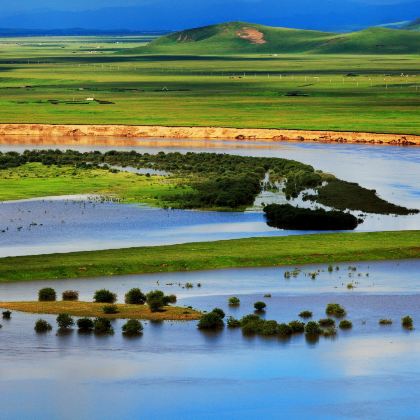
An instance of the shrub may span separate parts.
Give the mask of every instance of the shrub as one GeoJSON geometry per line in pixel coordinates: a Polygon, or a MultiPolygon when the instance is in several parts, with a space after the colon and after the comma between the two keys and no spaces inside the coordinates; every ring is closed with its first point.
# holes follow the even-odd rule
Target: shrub
{"type": "Polygon", "coordinates": [[[41,301],[56,301],[56,291],[52,288],[44,288],[38,291],[38,300],[41,301]]]}
{"type": "Polygon", "coordinates": [[[2,315],[3,319],[11,319],[11,313],[12,315],[11,311],[8,310],[3,312],[2,311],[2,315]]]}
{"type": "Polygon", "coordinates": [[[260,333],[264,336],[270,336],[277,335],[278,333],[278,324],[277,322],[273,320],[268,320],[270,321],[262,321],[262,325],[260,333]]]}
{"type": "Polygon", "coordinates": [[[177,298],[176,295],[172,294],[164,297],[165,306],[170,305],[168,304],[173,304],[177,302],[177,298]]]}
{"type": "Polygon", "coordinates": [[[253,334],[257,334],[261,333],[264,321],[259,318],[254,320],[250,320],[243,325],[242,326],[242,330],[243,334],[249,335],[253,334]]]}
{"type": "Polygon", "coordinates": [[[228,301],[229,305],[232,306],[239,306],[240,304],[240,299],[237,297],[230,297],[228,301]]]}
{"type": "Polygon", "coordinates": [[[301,322],[296,320],[289,323],[289,327],[291,328],[293,334],[294,333],[303,333],[305,329],[305,323],[301,322]]]}
{"type": "Polygon", "coordinates": [[[268,293],[264,295],[264,298],[270,298],[273,296],[269,293],[268,293]]]}
{"type": "Polygon", "coordinates": [[[141,322],[135,319],[130,319],[124,324],[122,328],[123,334],[129,336],[133,336],[141,334],[143,330],[143,326],[141,322]]]}
{"type": "Polygon", "coordinates": [[[60,329],[67,329],[74,325],[74,321],[72,317],[68,314],[66,313],[62,313],[57,316],[56,321],[60,329]]]}
{"type": "Polygon", "coordinates": [[[94,326],[94,322],[89,318],[81,318],[77,320],[77,324],[79,331],[85,332],[89,332],[93,330],[94,326]]]}
{"type": "Polygon", "coordinates": [[[321,333],[326,337],[332,337],[336,335],[337,333],[335,327],[328,327],[321,333]]]}
{"type": "Polygon", "coordinates": [[[37,333],[44,333],[52,330],[52,326],[46,321],[42,319],[38,319],[35,324],[35,326],[34,328],[37,333]]]}
{"type": "Polygon", "coordinates": [[[113,304],[109,305],[106,305],[102,307],[102,312],[103,310],[104,314],[117,314],[119,311],[117,306],[113,304]]]}
{"type": "Polygon", "coordinates": [[[218,313],[214,312],[210,312],[208,313],[203,315],[200,319],[198,324],[198,328],[201,329],[218,329],[223,328],[224,325],[223,320],[218,313]]]}
{"type": "Polygon", "coordinates": [[[311,321],[307,323],[305,327],[305,334],[312,336],[320,335],[322,332],[322,331],[318,323],[314,321],[311,321]]]}
{"type": "Polygon", "coordinates": [[[212,311],[212,312],[218,314],[222,320],[223,319],[225,318],[225,313],[222,309],[218,308],[214,308],[212,311]]]}
{"type": "Polygon", "coordinates": [[[259,321],[260,319],[260,317],[258,315],[254,314],[250,314],[245,316],[240,320],[241,326],[243,326],[247,324],[247,323],[255,321],[259,321]]]}
{"type": "Polygon", "coordinates": [[[108,319],[104,318],[97,318],[93,321],[94,333],[97,334],[113,334],[114,332],[111,323],[108,319]]]}
{"type": "Polygon", "coordinates": [[[261,312],[265,310],[266,306],[267,305],[263,302],[259,301],[254,304],[254,307],[256,311],[261,312]]]}
{"type": "Polygon", "coordinates": [[[390,319],[380,319],[379,322],[380,325],[392,325],[393,321],[390,319]]]}
{"type": "Polygon", "coordinates": [[[194,287],[194,285],[192,283],[188,282],[185,284],[185,288],[189,289],[194,287]]]}
{"type": "Polygon", "coordinates": [[[324,318],[326,319],[320,319],[318,322],[321,327],[334,327],[335,325],[335,321],[333,319],[329,318],[324,318]]]}
{"type": "Polygon", "coordinates": [[[97,290],[94,295],[94,301],[97,303],[115,303],[117,299],[117,295],[105,289],[100,289],[102,290],[97,290]]]}
{"type": "Polygon", "coordinates": [[[342,320],[339,324],[339,328],[342,329],[351,329],[353,326],[352,322],[348,320],[342,320]]]}
{"type": "Polygon", "coordinates": [[[328,304],[326,308],[326,314],[330,316],[334,316],[338,318],[344,317],[346,314],[346,312],[344,308],[340,305],[336,303],[330,303],[332,304],[328,304]]]}
{"type": "Polygon", "coordinates": [[[152,312],[157,312],[161,310],[165,305],[166,304],[165,297],[163,292],[158,290],[157,290],[149,292],[146,296],[146,300],[152,312]]]}
{"type": "Polygon", "coordinates": [[[241,326],[241,322],[233,317],[231,315],[227,320],[227,327],[232,328],[237,328],[241,326]]]}
{"type": "Polygon", "coordinates": [[[293,332],[292,327],[290,327],[290,325],[283,323],[282,323],[278,325],[278,335],[281,337],[289,337],[293,332]]]}
{"type": "Polygon", "coordinates": [[[125,303],[127,304],[131,304],[142,305],[146,302],[146,298],[145,294],[141,292],[142,291],[138,288],[132,288],[132,289],[128,291],[125,295],[125,303]]]}
{"type": "Polygon", "coordinates": [[[402,326],[407,329],[413,329],[413,320],[410,316],[406,316],[402,318],[401,323],[402,321],[402,326]]]}
{"type": "Polygon", "coordinates": [[[314,315],[313,314],[311,311],[305,310],[306,311],[302,311],[299,315],[299,317],[303,318],[305,319],[310,318],[314,315]]]}
{"type": "Polygon", "coordinates": [[[62,293],[62,300],[65,301],[77,301],[79,298],[79,292],[74,290],[67,290],[62,293]]]}

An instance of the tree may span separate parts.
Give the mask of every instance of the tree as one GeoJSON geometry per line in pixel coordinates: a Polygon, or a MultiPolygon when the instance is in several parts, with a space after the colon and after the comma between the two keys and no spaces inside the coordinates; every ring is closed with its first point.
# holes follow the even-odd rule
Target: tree
{"type": "Polygon", "coordinates": [[[72,317],[68,314],[66,313],[62,313],[58,315],[56,319],[58,325],[60,329],[68,329],[72,326],[74,325],[74,321],[72,317]]]}
{"type": "Polygon", "coordinates": [[[34,328],[37,333],[44,333],[52,330],[52,326],[46,321],[42,319],[38,319],[35,324],[35,326],[34,328]]]}
{"type": "Polygon", "coordinates": [[[264,311],[266,307],[266,303],[259,301],[254,304],[254,307],[256,311],[260,312],[264,311]]]}
{"type": "Polygon", "coordinates": [[[125,302],[126,304],[130,304],[143,305],[146,301],[146,295],[138,288],[133,288],[127,292],[125,296],[125,302]]]}
{"type": "Polygon", "coordinates": [[[161,310],[165,305],[166,304],[165,297],[163,292],[159,290],[149,292],[146,296],[146,300],[152,312],[157,312],[161,310]]]}
{"type": "Polygon", "coordinates": [[[52,288],[44,288],[40,290],[39,289],[38,295],[39,301],[56,301],[56,293],[54,289],[52,288]]]}
{"type": "Polygon", "coordinates": [[[94,333],[97,334],[113,334],[114,332],[111,323],[108,319],[99,317],[95,319],[93,323],[94,329],[94,333]]]}
{"type": "Polygon", "coordinates": [[[93,330],[94,326],[94,322],[89,318],[80,318],[79,320],[78,318],[77,324],[79,331],[85,332],[89,332],[93,330]]]}
{"type": "Polygon", "coordinates": [[[105,289],[100,289],[102,290],[97,290],[94,295],[94,301],[97,303],[115,303],[117,299],[117,295],[105,289]]]}
{"type": "Polygon", "coordinates": [[[123,332],[124,335],[131,336],[139,335],[141,334],[143,330],[143,326],[141,322],[137,320],[133,319],[130,319],[124,324],[122,328],[123,332]]]}
{"type": "Polygon", "coordinates": [[[218,312],[210,312],[208,313],[203,315],[200,319],[198,324],[198,328],[201,329],[218,329],[223,328],[224,324],[223,319],[218,312]]]}

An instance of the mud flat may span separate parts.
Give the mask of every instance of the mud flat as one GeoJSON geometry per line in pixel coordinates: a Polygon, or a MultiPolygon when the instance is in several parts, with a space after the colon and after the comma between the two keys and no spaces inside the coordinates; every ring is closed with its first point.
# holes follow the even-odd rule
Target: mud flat
{"type": "Polygon", "coordinates": [[[161,138],[184,139],[219,139],[245,141],[250,140],[258,140],[278,142],[285,141],[291,141],[329,143],[357,143],[399,145],[399,146],[420,145],[420,136],[413,135],[352,132],[316,131],[269,129],[245,129],[214,127],[181,127],[147,126],[103,125],[59,125],[37,124],[0,124],[0,136],[70,137],[81,140],[86,137],[112,136],[130,138],[161,138]]]}

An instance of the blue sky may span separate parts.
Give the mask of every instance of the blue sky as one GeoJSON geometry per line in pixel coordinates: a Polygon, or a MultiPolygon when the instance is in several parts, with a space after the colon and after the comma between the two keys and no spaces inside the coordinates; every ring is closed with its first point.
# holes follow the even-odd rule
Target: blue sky
{"type": "Polygon", "coordinates": [[[420,14],[420,0],[64,0],[19,0],[3,1],[0,17],[0,27],[19,28],[61,28],[78,27],[104,29],[180,29],[233,20],[249,21],[272,25],[328,30],[349,30],[373,25],[417,18],[420,14]]]}

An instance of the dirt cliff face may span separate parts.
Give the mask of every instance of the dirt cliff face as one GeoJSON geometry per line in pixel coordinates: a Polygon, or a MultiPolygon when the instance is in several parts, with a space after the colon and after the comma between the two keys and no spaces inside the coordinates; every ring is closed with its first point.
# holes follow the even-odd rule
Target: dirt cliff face
{"type": "Polygon", "coordinates": [[[285,141],[291,141],[333,143],[361,143],[399,145],[420,145],[420,136],[410,135],[350,132],[316,131],[269,129],[245,129],[214,127],[180,127],[146,126],[102,125],[57,125],[35,124],[0,124],[0,136],[27,136],[48,138],[65,137],[70,137],[76,140],[88,137],[92,138],[102,136],[129,138],[135,139],[146,138],[199,139],[219,139],[245,141],[249,140],[272,141],[278,142],[285,141]]]}

